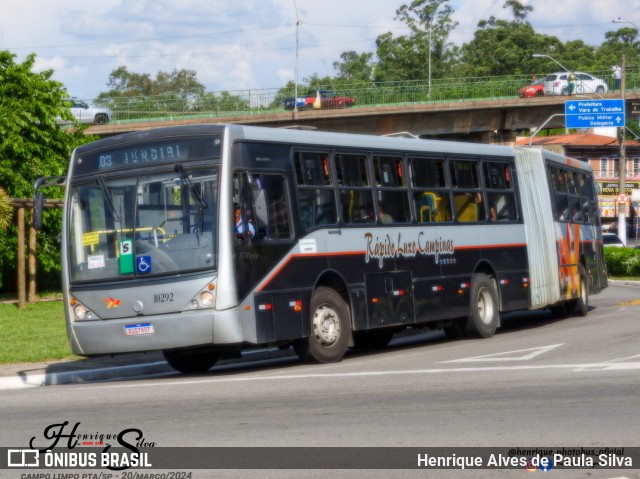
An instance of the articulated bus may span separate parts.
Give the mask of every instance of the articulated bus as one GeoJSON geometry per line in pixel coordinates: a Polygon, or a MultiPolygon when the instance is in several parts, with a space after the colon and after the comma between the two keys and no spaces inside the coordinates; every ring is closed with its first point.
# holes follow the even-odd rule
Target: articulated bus
{"type": "Polygon", "coordinates": [[[556,317],[588,314],[589,296],[608,286],[593,174],[586,163],[541,150],[452,142],[230,125],[199,125],[164,128],[106,138],[75,149],[65,179],[43,178],[36,182],[36,224],[41,215],[42,188],[57,184],[66,187],[62,239],[62,275],[68,334],[73,352],[85,356],[161,350],[169,364],[181,372],[206,372],[218,359],[254,347],[292,347],[301,359],[324,363],[339,361],[350,347],[385,347],[397,331],[407,328],[439,328],[451,337],[491,337],[500,325],[501,312],[548,308],[556,317]]]}

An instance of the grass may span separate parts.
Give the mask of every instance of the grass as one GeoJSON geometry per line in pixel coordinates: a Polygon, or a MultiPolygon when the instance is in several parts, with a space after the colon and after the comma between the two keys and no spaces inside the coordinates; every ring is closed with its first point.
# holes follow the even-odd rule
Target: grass
{"type": "Polygon", "coordinates": [[[63,305],[61,301],[41,301],[37,303],[27,305],[25,309],[19,310],[16,303],[0,303],[0,354],[0,364],[47,361],[70,358],[78,358],[71,351],[67,338],[64,315],[63,305]]]}

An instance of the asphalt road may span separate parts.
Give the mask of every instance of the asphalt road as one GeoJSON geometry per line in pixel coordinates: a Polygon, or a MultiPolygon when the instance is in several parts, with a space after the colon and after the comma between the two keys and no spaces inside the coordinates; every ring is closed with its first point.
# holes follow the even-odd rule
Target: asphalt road
{"type": "MultiPolygon", "coordinates": [[[[77,432],[106,434],[132,427],[142,430],[145,438],[158,446],[231,447],[308,446],[413,447],[640,447],[640,286],[615,285],[590,299],[592,308],[587,317],[555,320],[546,312],[515,313],[503,318],[503,328],[489,340],[447,341],[439,331],[396,338],[388,348],[371,352],[349,354],[340,364],[308,365],[291,358],[216,367],[203,375],[166,374],[125,380],[0,391],[0,447],[26,447],[33,436],[43,443],[45,427],[65,421],[79,425],[77,432]]],[[[527,471],[465,470],[417,470],[367,471],[367,477],[519,477],[527,471]]],[[[209,471],[195,471],[193,477],[362,477],[363,471],[209,471]]],[[[640,477],[640,463],[635,470],[588,470],[592,478],[640,477]]],[[[553,477],[586,477],[586,470],[557,469],[553,477]]]]}

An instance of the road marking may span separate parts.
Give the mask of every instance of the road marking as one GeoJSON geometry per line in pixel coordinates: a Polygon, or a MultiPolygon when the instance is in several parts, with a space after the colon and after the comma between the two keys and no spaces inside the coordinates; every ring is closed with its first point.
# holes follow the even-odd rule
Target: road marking
{"type": "Polygon", "coordinates": [[[439,363],[477,362],[494,361],[524,361],[529,360],[556,348],[563,345],[565,343],[561,343],[552,345],[518,350],[472,357],[463,358],[454,360],[442,361],[439,363]],[[521,354],[527,352],[529,354],[521,354]]]}
{"type": "Polygon", "coordinates": [[[616,363],[610,363],[563,364],[541,365],[501,366],[466,367],[452,368],[441,368],[410,370],[377,371],[342,373],[318,373],[266,376],[222,378],[202,378],[194,380],[184,380],[148,383],[81,386],[81,388],[127,388],[182,385],[212,383],[232,383],[277,380],[316,379],[330,379],[383,376],[406,375],[414,375],[487,372],[508,371],[528,371],[557,369],[578,372],[584,372],[618,370],[640,370],[640,362],[616,363]]]}

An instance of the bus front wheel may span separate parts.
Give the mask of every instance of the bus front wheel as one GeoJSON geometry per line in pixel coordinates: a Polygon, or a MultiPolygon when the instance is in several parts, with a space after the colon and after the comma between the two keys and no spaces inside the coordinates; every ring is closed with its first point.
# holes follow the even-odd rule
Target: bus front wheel
{"type": "Polygon", "coordinates": [[[350,323],[350,310],[348,305],[339,293],[328,287],[318,287],[314,292],[311,299],[310,318],[310,331],[308,337],[296,341],[293,345],[294,350],[300,359],[311,362],[326,363],[337,362],[343,357],[349,344],[351,328],[350,323]]]}
{"type": "Polygon", "coordinates": [[[493,336],[497,328],[499,321],[499,312],[498,295],[494,281],[487,275],[483,273],[477,273],[473,275],[471,283],[471,290],[470,313],[467,322],[467,330],[471,336],[488,338],[493,336]]]}
{"type": "Polygon", "coordinates": [[[188,349],[176,349],[172,350],[163,350],[163,354],[168,364],[179,372],[186,373],[199,373],[206,372],[218,361],[220,353],[208,350],[188,349]]]}

